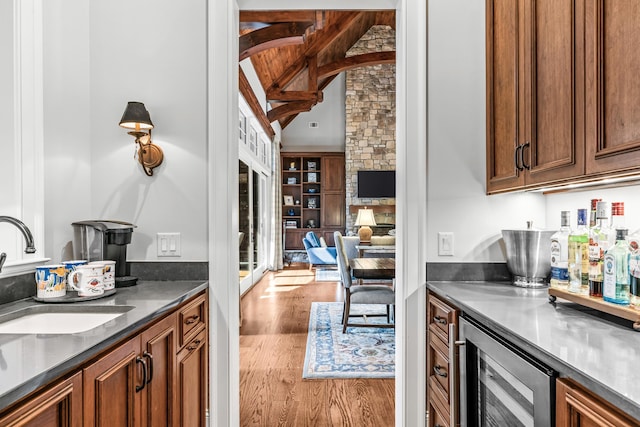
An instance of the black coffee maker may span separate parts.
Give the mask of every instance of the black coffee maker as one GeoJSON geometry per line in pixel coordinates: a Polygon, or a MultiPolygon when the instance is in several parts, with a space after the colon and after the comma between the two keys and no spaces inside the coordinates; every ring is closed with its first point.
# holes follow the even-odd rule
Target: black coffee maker
{"type": "Polygon", "coordinates": [[[71,223],[74,229],[73,248],[74,258],[85,260],[89,262],[96,261],[111,260],[116,262],[115,271],[115,288],[132,286],[137,283],[137,278],[130,275],[130,267],[126,261],[126,249],[131,240],[133,230],[136,226],[130,223],[110,220],[90,220],[71,223]]]}

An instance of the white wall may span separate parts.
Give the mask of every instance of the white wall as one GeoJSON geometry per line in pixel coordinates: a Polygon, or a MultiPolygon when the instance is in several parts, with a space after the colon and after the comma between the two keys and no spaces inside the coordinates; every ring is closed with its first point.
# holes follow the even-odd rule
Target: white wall
{"type": "Polygon", "coordinates": [[[47,249],[54,262],[72,238],[71,221],[91,219],[114,219],[128,221],[137,225],[128,252],[128,260],[156,260],[156,232],[180,232],[182,236],[182,257],[161,259],[169,261],[207,261],[207,257],[206,80],[206,1],[190,0],[180,2],[143,0],[134,2],[119,0],[87,1],[56,1],[46,7],[45,16],[47,66],[45,151],[48,157],[60,157],[61,169],[48,174],[47,206],[62,200],[65,206],[58,212],[47,211],[47,249]],[[117,125],[128,101],[144,101],[154,123],[153,140],[165,153],[164,163],[154,170],[154,177],[146,176],[134,157],[135,140],[117,125]]]}
{"type": "Polygon", "coordinates": [[[537,227],[545,228],[545,197],[538,193],[528,193],[485,196],[485,40],[485,2],[470,0],[430,0],[429,4],[428,23],[428,144],[427,242],[428,262],[504,262],[505,256],[500,241],[502,229],[525,227],[527,220],[532,220],[537,227]],[[439,231],[454,232],[454,256],[437,256],[437,235],[439,231]]]}
{"type": "Polygon", "coordinates": [[[283,151],[313,152],[318,151],[345,152],[345,137],[346,133],[345,124],[346,115],[345,108],[345,73],[340,73],[334,80],[323,92],[323,101],[315,106],[311,111],[300,113],[282,132],[283,151]],[[309,122],[318,122],[318,128],[309,128],[309,122]]]}

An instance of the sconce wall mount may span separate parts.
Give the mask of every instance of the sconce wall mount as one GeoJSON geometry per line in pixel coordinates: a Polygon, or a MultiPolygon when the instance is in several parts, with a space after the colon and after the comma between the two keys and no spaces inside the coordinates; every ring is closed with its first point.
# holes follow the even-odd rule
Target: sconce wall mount
{"type": "Polygon", "coordinates": [[[130,101],[127,106],[119,124],[122,127],[126,129],[133,129],[127,133],[135,137],[135,142],[138,146],[137,157],[147,176],[153,176],[153,169],[161,164],[163,160],[163,153],[160,147],[154,144],[151,139],[151,131],[154,127],[149,114],[143,103],[130,101]]]}

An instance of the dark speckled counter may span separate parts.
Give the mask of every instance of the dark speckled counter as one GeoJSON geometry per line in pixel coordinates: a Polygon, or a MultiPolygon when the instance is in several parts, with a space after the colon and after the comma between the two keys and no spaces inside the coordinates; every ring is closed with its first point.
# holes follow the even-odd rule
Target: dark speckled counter
{"type": "MultiPolygon", "coordinates": [[[[75,369],[113,344],[140,329],[149,322],[161,316],[208,287],[207,281],[140,281],[137,286],[126,288],[118,288],[115,295],[96,300],[73,304],[92,305],[124,305],[136,307],[121,316],[87,332],[61,335],[10,334],[0,334],[0,411],[45,384],[75,369]]],[[[0,305],[0,315],[34,305],[41,305],[31,299],[24,299],[16,302],[0,305]]]]}
{"type": "Polygon", "coordinates": [[[631,323],[560,299],[554,304],[549,303],[547,289],[525,289],[503,283],[481,282],[427,282],[427,288],[462,310],[464,314],[474,318],[554,369],[563,377],[571,377],[640,421],[640,333],[631,329],[631,323]]]}

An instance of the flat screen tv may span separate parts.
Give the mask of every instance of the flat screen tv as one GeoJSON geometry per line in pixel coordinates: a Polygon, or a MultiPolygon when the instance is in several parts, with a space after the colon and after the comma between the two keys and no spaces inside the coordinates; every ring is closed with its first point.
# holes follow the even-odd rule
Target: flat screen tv
{"type": "Polygon", "coordinates": [[[358,173],[358,179],[357,183],[358,189],[358,198],[395,198],[395,170],[387,170],[383,171],[379,170],[360,170],[358,173]]]}

